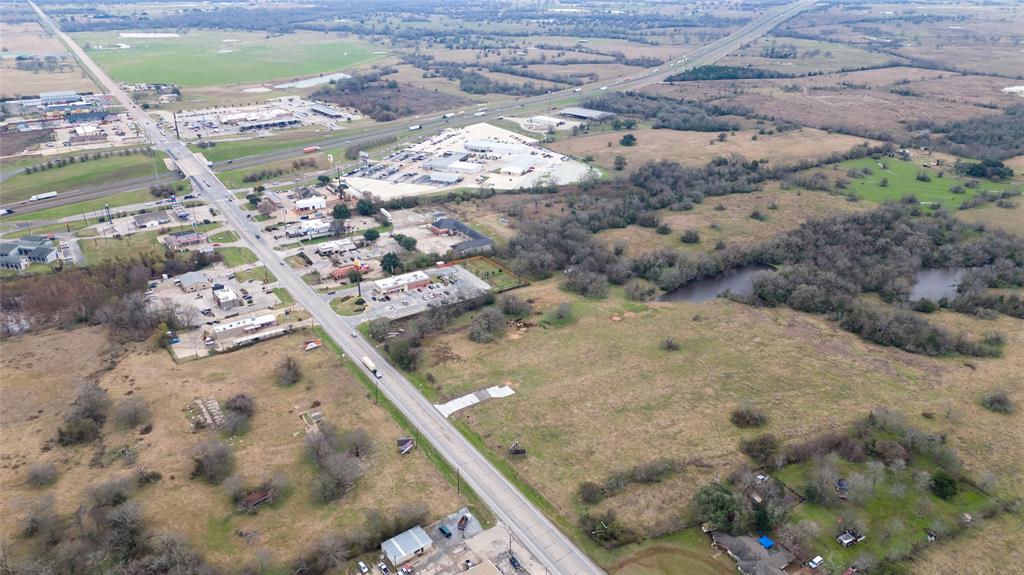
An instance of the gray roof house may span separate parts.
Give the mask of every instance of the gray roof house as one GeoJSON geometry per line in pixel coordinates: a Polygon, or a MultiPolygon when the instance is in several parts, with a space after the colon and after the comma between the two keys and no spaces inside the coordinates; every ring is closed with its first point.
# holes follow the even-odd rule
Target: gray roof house
{"type": "Polygon", "coordinates": [[[734,536],[716,531],[712,533],[713,543],[724,550],[737,564],[737,569],[745,575],[786,575],[785,568],[796,558],[793,554],[774,543],[770,548],[766,548],[759,540],[749,536],[734,536]]]}
{"type": "Polygon", "coordinates": [[[382,543],[381,549],[389,562],[396,567],[407,561],[432,549],[433,542],[421,526],[417,526],[382,543]]]}
{"type": "Polygon", "coordinates": [[[207,276],[201,272],[191,271],[179,276],[178,280],[179,280],[181,289],[186,292],[192,292],[208,288],[211,284],[207,276]]]}
{"type": "Polygon", "coordinates": [[[57,260],[58,252],[50,239],[43,236],[27,235],[15,240],[0,242],[0,269],[8,269],[21,270],[26,268],[33,263],[50,263],[57,260]]]}

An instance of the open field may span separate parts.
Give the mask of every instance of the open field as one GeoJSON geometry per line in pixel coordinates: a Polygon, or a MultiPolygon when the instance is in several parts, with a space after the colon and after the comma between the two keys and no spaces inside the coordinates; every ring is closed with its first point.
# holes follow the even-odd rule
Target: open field
{"type": "Polygon", "coordinates": [[[908,161],[891,158],[876,160],[865,158],[846,161],[820,171],[829,175],[847,178],[852,182],[847,190],[868,201],[877,202],[894,201],[908,195],[914,195],[921,203],[938,204],[953,211],[965,200],[982,191],[1000,191],[1012,188],[1013,184],[979,180],[976,188],[965,187],[966,179],[955,175],[952,165],[936,166],[923,166],[930,158],[916,157],[908,161]],[[871,174],[849,179],[846,173],[850,169],[871,170],[871,174]],[[950,188],[958,185],[964,187],[964,193],[957,194],[950,192],[950,188]],[[919,174],[927,175],[928,181],[918,179],[919,174]],[[883,185],[882,179],[888,180],[888,185],[883,185]]]}
{"type": "Polygon", "coordinates": [[[766,241],[784,232],[794,229],[807,220],[867,210],[874,206],[864,202],[849,202],[845,198],[824,193],[798,190],[779,190],[777,185],[773,185],[764,191],[707,198],[691,210],[681,212],[665,210],[658,211],[660,220],[671,228],[671,233],[662,235],[652,229],[634,225],[626,228],[603,230],[596,235],[610,247],[620,244],[625,244],[624,254],[631,257],[665,248],[690,251],[712,251],[719,240],[731,245],[752,246],[766,241]],[[700,241],[696,244],[683,244],[680,239],[681,234],[689,230],[697,231],[700,241]],[[749,217],[754,210],[760,211],[766,218],[763,222],[749,217]]]}
{"type": "Polygon", "coordinates": [[[644,90],[650,93],[687,99],[710,100],[723,104],[739,104],[761,115],[822,129],[852,130],[856,133],[876,133],[895,138],[908,137],[912,131],[907,126],[916,121],[938,124],[996,113],[994,109],[1016,103],[1020,99],[1000,91],[1015,82],[1003,78],[951,74],[947,72],[905,67],[897,67],[790,79],[702,81],[653,86],[644,90]]]}
{"type": "Polygon", "coordinates": [[[167,171],[161,159],[140,153],[123,156],[115,156],[81,162],[30,174],[24,173],[16,175],[3,182],[0,200],[5,203],[12,203],[28,199],[32,195],[54,191],[61,193],[87,187],[155,174],[161,174],[167,171]]]}
{"type": "Polygon", "coordinates": [[[2,63],[0,67],[0,97],[29,97],[46,91],[73,90],[84,92],[95,91],[97,88],[91,79],[76,68],[63,71],[35,71],[19,70],[7,63],[2,63]]]}
{"type": "Polygon", "coordinates": [[[711,547],[709,537],[697,528],[689,528],[673,535],[660,538],[649,544],[641,546],[627,557],[608,570],[615,575],[655,575],[675,573],[685,573],[689,575],[729,575],[736,572],[735,563],[726,555],[711,547]]]}
{"type": "Polygon", "coordinates": [[[715,157],[738,154],[748,159],[782,163],[812,157],[822,157],[832,152],[848,150],[866,141],[864,138],[829,133],[811,128],[805,128],[771,135],[759,135],[756,130],[744,130],[729,135],[725,141],[717,141],[716,133],[654,129],[643,129],[614,131],[564,139],[548,146],[553,150],[580,159],[592,155],[595,165],[612,170],[615,156],[622,155],[627,159],[627,170],[637,167],[649,160],[673,160],[689,166],[703,166],[715,157]],[[620,145],[619,141],[625,133],[633,133],[637,139],[636,145],[629,147],[620,145]]]}
{"type": "MultiPolygon", "coordinates": [[[[361,529],[368,511],[375,510],[387,516],[406,503],[425,504],[433,518],[464,505],[453,489],[420,450],[401,457],[392,446],[403,433],[385,410],[374,406],[365,389],[327,347],[303,354],[302,345],[312,334],[299,333],[238,351],[177,365],[163,351],[151,351],[148,344],[133,345],[111,370],[98,379],[116,404],[129,393],[149,401],[153,414],[153,431],[147,435],[117,430],[109,421],[104,430],[104,449],[112,450],[127,445],[138,451],[138,466],[163,473],[163,480],[136,494],[154,531],[169,531],[183,534],[218,567],[236,567],[261,549],[272,551],[271,565],[277,568],[311,545],[315,534],[361,529]],[[182,409],[195,398],[213,397],[222,402],[240,392],[254,397],[256,408],[251,429],[244,437],[228,439],[236,458],[235,471],[252,485],[278,472],[288,477],[291,487],[284,499],[252,516],[235,514],[224,489],[189,480],[190,465],[186,453],[192,445],[218,434],[210,431],[194,434],[182,409]],[[368,432],[375,446],[362,479],[339,502],[323,505],[313,502],[310,486],[314,471],[305,454],[306,438],[298,415],[318,400],[326,419],[343,430],[362,429],[368,432]],[[304,375],[300,384],[286,389],[275,384],[272,369],[287,354],[297,359],[304,375]],[[240,531],[251,532],[250,543],[236,534],[240,531]]],[[[43,494],[24,485],[24,464],[30,461],[53,461],[62,474],[52,489],[60,513],[71,514],[93,484],[128,471],[119,462],[104,466],[87,465],[97,446],[59,447],[40,455],[40,446],[53,436],[62,412],[74,397],[74,377],[95,371],[103,364],[105,346],[102,327],[16,338],[7,342],[4,364],[9,373],[3,380],[4,465],[0,474],[5,496],[0,506],[7,517],[21,517],[20,505],[43,494]],[[47,393],[38,393],[40,380],[47,382],[47,393]]],[[[32,543],[14,536],[15,522],[7,521],[2,534],[16,556],[30,551],[32,543]]]]}
{"type": "Polygon", "coordinates": [[[378,58],[369,45],[351,38],[343,38],[333,34],[305,32],[269,37],[261,33],[201,30],[188,32],[179,37],[165,38],[135,38],[119,39],[116,32],[77,33],[71,35],[80,45],[111,46],[119,42],[130,43],[131,49],[91,49],[90,56],[117,80],[132,83],[172,83],[183,87],[228,85],[276,80],[286,80],[348,69],[378,58]]]}
{"type": "Polygon", "coordinates": [[[485,281],[497,292],[505,291],[523,285],[525,281],[510,270],[504,268],[488,258],[482,257],[473,257],[459,262],[466,270],[485,281]]]}
{"type": "MultiPolygon", "coordinates": [[[[1007,335],[1006,357],[975,362],[968,369],[960,358],[927,358],[869,344],[822,319],[785,309],[758,309],[722,300],[705,303],[641,304],[623,301],[617,294],[606,300],[585,300],[558,289],[550,280],[514,292],[521,298],[535,300],[534,310],[544,313],[562,301],[572,301],[578,320],[564,327],[518,331],[492,346],[471,343],[462,328],[428,338],[419,373],[432,375],[435,385],[425,384],[428,395],[440,401],[491,385],[511,384],[517,395],[480,404],[452,416],[499,459],[506,459],[505,450],[514,440],[530,450],[528,458],[507,462],[520,477],[547,499],[567,524],[574,524],[579,509],[575,489],[582,480],[600,480],[608,473],[659,458],[700,459],[706,467],[691,467],[655,486],[632,487],[599,505],[597,510],[614,509],[625,524],[648,532],[670,518],[687,515],[687,503],[695,489],[715,476],[723,476],[743,459],[736,450],[738,439],[751,435],[728,424],[729,411],[747,400],[768,411],[768,431],[787,441],[796,441],[850,422],[875,405],[898,406],[916,425],[948,434],[949,442],[974,477],[993,473],[1001,496],[1020,496],[1024,436],[1019,429],[1007,434],[1006,417],[983,411],[976,399],[992,386],[1007,386],[1017,395],[1022,383],[1009,383],[1024,367],[1024,334],[1019,320],[1003,317],[992,323],[941,312],[938,317],[975,335],[994,329],[1007,335]],[[923,411],[944,413],[950,408],[956,419],[925,420],[915,415],[923,411]],[[669,336],[677,338],[681,351],[662,351],[660,341],[669,336]]],[[[624,557],[596,551],[596,555],[606,565],[624,557]]]]}
{"type": "MultiPolygon", "coordinates": [[[[127,235],[120,238],[84,238],[80,239],[80,245],[87,264],[93,264],[103,261],[124,258],[130,258],[143,254],[160,254],[167,248],[157,241],[158,237],[176,231],[191,230],[192,226],[179,226],[127,235]]],[[[197,227],[201,231],[210,231],[216,228],[221,224],[202,224],[197,227]]],[[[240,249],[238,248],[220,248],[224,249],[240,249]]],[[[57,224],[62,228],[64,224],[57,224]]]]}
{"type": "Polygon", "coordinates": [[[97,199],[78,202],[21,215],[17,213],[4,218],[3,222],[23,221],[53,220],[70,217],[103,209],[106,204],[112,209],[134,204],[138,204],[155,200],[149,189],[143,188],[97,199]]]}
{"type": "Polygon", "coordinates": [[[326,138],[337,137],[338,134],[321,130],[305,129],[298,129],[279,132],[267,137],[223,141],[211,140],[217,144],[211,148],[201,149],[197,146],[190,144],[190,149],[197,152],[201,152],[206,159],[212,162],[219,162],[249,156],[266,154],[292,148],[302,147],[322,141],[326,138]]]}
{"type": "Polygon", "coordinates": [[[227,267],[231,268],[250,263],[255,263],[258,259],[252,251],[245,247],[224,247],[220,248],[216,248],[215,252],[221,255],[224,263],[227,267]]]}
{"type": "Polygon", "coordinates": [[[84,74],[78,64],[67,52],[63,44],[57,39],[44,31],[40,25],[34,21],[26,22],[11,22],[6,20],[0,23],[0,49],[5,55],[28,56],[44,58],[52,55],[53,68],[46,64],[39,70],[19,69],[15,58],[4,58],[0,65],[0,97],[30,97],[45,91],[62,90],[95,91],[96,86],[88,76],[84,74]]]}
{"type": "Polygon", "coordinates": [[[799,75],[811,73],[827,73],[847,69],[878,66],[890,63],[902,62],[903,59],[882,53],[870,51],[846,44],[794,38],[767,36],[755,41],[719,61],[718,65],[749,67],[774,71],[790,75],[799,75]],[[773,47],[776,51],[784,51],[789,48],[795,49],[795,56],[786,58],[771,57],[773,47]]]}

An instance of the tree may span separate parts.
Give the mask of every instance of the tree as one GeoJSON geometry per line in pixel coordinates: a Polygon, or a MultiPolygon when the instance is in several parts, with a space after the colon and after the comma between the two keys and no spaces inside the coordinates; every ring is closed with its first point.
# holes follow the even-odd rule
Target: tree
{"type": "Polygon", "coordinates": [[[408,251],[414,251],[416,248],[417,242],[416,238],[400,234],[395,236],[397,243],[404,249],[408,251]]]}
{"type": "Polygon", "coordinates": [[[380,233],[375,229],[370,228],[364,231],[362,235],[366,241],[370,242],[374,242],[380,237],[380,233]]]}
{"type": "Polygon", "coordinates": [[[739,450],[761,465],[772,466],[776,463],[775,460],[780,450],[779,442],[775,436],[771,434],[765,434],[748,439],[741,440],[739,450]]]}
{"type": "Polygon", "coordinates": [[[342,220],[347,219],[351,217],[351,212],[347,205],[343,203],[339,203],[332,208],[332,215],[334,219],[342,220]]]}
{"type": "Polygon", "coordinates": [[[950,499],[959,493],[959,485],[956,479],[940,468],[932,478],[930,489],[934,495],[942,499],[946,500],[950,499]]]}
{"type": "Polygon", "coordinates": [[[276,378],[279,385],[286,387],[296,384],[302,377],[301,369],[297,361],[291,356],[286,356],[278,366],[276,370],[276,378]]]}
{"type": "Polygon", "coordinates": [[[573,310],[571,302],[562,302],[557,305],[554,315],[556,319],[561,320],[567,320],[573,318],[573,310]]]}
{"type": "Polygon", "coordinates": [[[383,256],[381,260],[381,266],[383,270],[389,273],[393,273],[402,266],[401,260],[398,255],[393,252],[389,252],[383,256]]]}
{"type": "Polygon", "coordinates": [[[501,303],[502,312],[511,316],[524,317],[530,315],[531,311],[531,307],[530,303],[514,295],[508,295],[502,298],[501,303]]]}
{"type": "Polygon", "coordinates": [[[494,308],[486,308],[471,322],[469,329],[469,339],[478,343],[489,343],[495,341],[504,335],[506,327],[504,316],[501,312],[494,308]]]}
{"type": "Polygon", "coordinates": [[[370,216],[376,213],[377,209],[370,200],[365,199],[361,199],[357,201],[356,210],[359,215],[366,216],[370,216]]]}
{"type": "Polygon", "coordinates": [[[347,279],[350,284],[359,284],[362,280],[362,274],[358,271],[352,268],[347,274],[347,279]]]}
{"type": "Polygon", "coordinates": [[[731,533],[735,533],[739,526],[739,519],[741,507],[739,500],[733,491],[725,485],[718,483],[712,483],[700,489],[693,500],[697,517],[703,522],[707,522],[715,529],[731,533]]]}
{"type": "Polygon", "coordinates": [[[682,234],[681,239],[682,243],[689,244],[696,244],[700,242],[700,238],[698,232],[694,230],[687,230],[682,234]]]}
{"type": "Polygon", "coordinates": [[[234,457],[230,448],[223,442],[219,440],[208,440],[193,447],[190,451],[190,456],[193,462],[192,478],[199,477],[211,484],[219,484],[230,475],[234,465],[234,457]]]}
{"type": "Polygon", "coordinates": [[[630,133],[624,135],[620,140],[619,144],[623,146],[630,147],[636,145],[637,139],[634,134],[630,133]]]}
{"type": "Polygon", "coordinates": [[[998,413],[1011,414],[1015,409],[1014,404],[1005,390],[995,390],[985,394],[981,401],[981,405],[988,410],[998,413]]]}
{"type": "Polygon", "coordinates": [[[741,428],[762,427],[767,421],[767,417],[764,411],[751,404],[745,404],[734,409],[730,416],[730,421],[736,426],[741,428]]]}
{"type": "Polygon", "coordinates": [[[317,176],[317,180],[320,185],[325,185],[327,184],[331,181],[331,177],[328,175],[322,174],[317,176]]]}
{"type": "Polygon", "coordinates": [[[614,159],[614,163],[613,165],[614,169],[618,171],[622,171],[627,165],[627,161],[625,157],[621,155],[616,155],[614,159]]]}

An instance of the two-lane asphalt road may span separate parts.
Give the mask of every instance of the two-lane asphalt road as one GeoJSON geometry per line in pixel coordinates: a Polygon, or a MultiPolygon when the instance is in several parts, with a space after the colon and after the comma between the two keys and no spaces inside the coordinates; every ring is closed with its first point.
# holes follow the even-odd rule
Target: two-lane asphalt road
{"type": "MultiPolygon", "coordinates": [[[[472,488],[537,560],[553,573],[569,575],[597,574],[603,571],[511,483],[436,409],[432,406],[407,378],[385,360],[370,343],[346,324],[261,237],[260,231],[233,200],[230,192],[207,165],[190,152],[184,143],[162,132],[155,122],[129,98],[127,94],[34,4],[30,1],[43,23],[62,40],[103,88],[119,100],[153,144],[172,157],[200,194],[220,211],[245,245],[274,273],[278,280],[338,344],[347,356],[366,372],[360,358],[368,357],[379,367],[382,377],[376,380],[381,393],[393,403],[452,466],[458,469],[463,480],[472,488]]],[[[803,0],[754,21],[736,34],[711,44],[690,60],[689,65],[700,65],[759,36],[785,18],[809,6],[811,2],[803,0]]],[[[629,89],[662,80],[667,74],[681,69],[677,66],[668,72],[650,73],[617,85],[615,89],[629,89]]],[[[527,109],[546,104],[550,98],[543,96],[508,103],[527,109]]],[[[432,121],[437,128],[482,121],[471,117],[452,122],[432,121]]],[[[388,125],[372,137],[391,131],[407,130],[410,122],[388,125]]]]}

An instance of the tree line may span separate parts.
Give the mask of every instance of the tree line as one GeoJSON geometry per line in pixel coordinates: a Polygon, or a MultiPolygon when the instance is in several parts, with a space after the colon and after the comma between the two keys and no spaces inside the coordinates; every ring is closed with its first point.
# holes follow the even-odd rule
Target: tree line
{"type": "Polygon", "coordinates": [[[619,114],[639,116],[644,119],[653,120],[653,127],[673,130],[718,132],[738,130],[740,126],[734,121],[723,119],[719,116],[732,115],[747,115],[752,111],[739,105],[718,105],[632,92],[630,93],[613,93],[585,98],[582,106],[619,114]]]}

